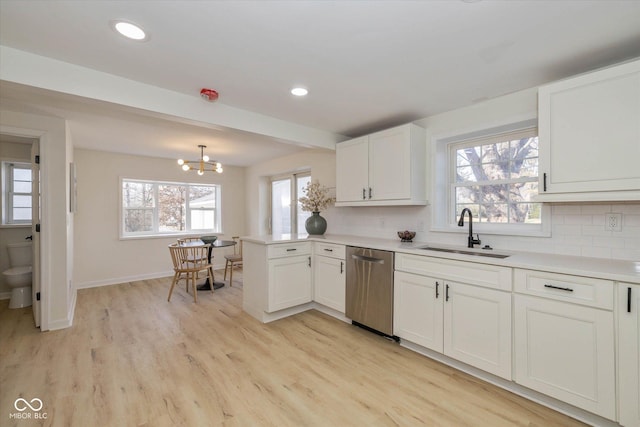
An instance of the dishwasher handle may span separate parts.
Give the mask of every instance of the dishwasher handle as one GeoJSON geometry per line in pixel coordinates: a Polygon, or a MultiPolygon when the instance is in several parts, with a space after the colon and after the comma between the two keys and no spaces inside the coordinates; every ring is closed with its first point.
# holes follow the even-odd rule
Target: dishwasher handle
{"type": "Polygon", "coordinates": [[[369,257],[361,255],[357,255],[353,254],[350,256],[355,260],[371,263],[382,264],[384,264],[384,259],[369,257]]]}

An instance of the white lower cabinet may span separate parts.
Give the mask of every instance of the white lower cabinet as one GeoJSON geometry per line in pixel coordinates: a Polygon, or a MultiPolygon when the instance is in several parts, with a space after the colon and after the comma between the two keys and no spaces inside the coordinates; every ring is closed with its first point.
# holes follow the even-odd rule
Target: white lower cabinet
{"type": "Polygon", "coordinates": [[[516,269],[514,273],[516,293],[514,297],[515,382],[611,420],[616,420],[614,336],[614,321],[612,308],[613,283],[609,281],[516,269]]]}
{"type": "Polygon", "coordinates": [[[268,304],[267,309],[269,313],[307,303],[312,301],[311,247],[309,243],[302,244],[274,245],[269,247],[268,274],[268,304]]]}
{"type": "Polygon", "coordinates": [[[619,423],[626,427],[640,427],[640,285],[636,285],[624,283],[618,283],[617,287],[618,297],[618,363],[619,399],[619,423]]]}
{"type": "Polygon", "coordinates": [[[511,366],[511,294],[505,292],[452,282],[445,282],[444,324],[444,354],[488,372],[506,379],[511,379],[512,375],[511,366]]]}
{"type": "MultiPolygon", "coordinates": [[[[468,283],[460,283],[461,271],[473,272],[473,263],[441,260],[429,260],[425,257],[397,254],[396,259],[396,269],[405,268],[410,271],[396,271],[394,281],[394,334],[399,337],[506,379],[511,379],[511,292],[469,284],[474,282],[473,275],[469,274],[468,283]],[[430,271],[438,274],[439,278],[429,275],[430,271]],[[455,275],[458,281],[446,279],[455,275]]],[[[504,274],[503,267],[492,267],[496,278],[495,288],[507,286],[499,279],[511,276],[504,274]]],[[[482,276],[489,276],[492,269],[484,264],[482,276]]]]}
{"type": "Polygon", "coordinates": [[[269,285],[270,283],[268,312],[271,312],[287,308],[306,303],[311,301],[311,255],[277,259],[269,261],[269,285]]]}
{"type": "Polygon", "coordinates": [[[345,254],[345,246],[325,243],[315,243],[314,248],[314,301],[344,314],[346,303],[345,297],[346,293],[345,254]]]}
{"type": "Polygon", "coordinates": [[[444,316],[443,318],[444,308],[443,283],[436,278],[396,271],[394,275],[394,334],[401,338],[438,352],[443,352],[444,316]]]}

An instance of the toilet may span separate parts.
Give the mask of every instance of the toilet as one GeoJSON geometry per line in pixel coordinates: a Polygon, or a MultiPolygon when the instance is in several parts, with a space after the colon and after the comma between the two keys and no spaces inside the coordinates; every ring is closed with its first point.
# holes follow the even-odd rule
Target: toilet
{"type": "Polygon", "coordinates": [[[20,308],[32,306],[32,243],[30,242],[11,243],[7,245],[9,257],[10,268],[2,273],[6,282],[11,289],[11,298],[9,304],[9,308],[20,308]]]}

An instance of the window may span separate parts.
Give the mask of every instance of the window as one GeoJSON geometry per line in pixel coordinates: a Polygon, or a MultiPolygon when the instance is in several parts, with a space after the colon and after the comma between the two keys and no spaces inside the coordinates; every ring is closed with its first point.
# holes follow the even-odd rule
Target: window
{"type": "Polygon", "coordinates": [[[163,182],[122,179],[122,237],[176,234],[195,232],[221,232],[220,209],[220,185],[213,185],[163,182]]]}
{"type": "Polygon", "coordinates": [[[307,218],[311,216],[310,212],[302,211],[301,204],[297,202],[298,198],[304,195],[302,190],[311,180],[310,172],[306,172],[285,176],[273,177],[271,185],[271,205],[272,209],[271,226],[271,234],[277,234],[306,233],[304,225],[307,218]],[[296,201],[293,205],[291,201],[296,201]]]}
{"type": "Polygon", "coordinates": [[[5,177],[3,191],[4,195],[3,224],[30,224],[32,217],[32,177],[31,164],[27,163],[9,162],[2,162],[2,171],[5,177]]]}
{"type": "Polygon", "coordinates": [[[534,129],[464,142],[450,145],[450,156],[452,176],[452,197],[456,219],[464,208],[470,208],[476,222],[498,224],[541,224],[541,203],[533,203],[533,198],[538,192],[538,138],[534,129]]]}
{"type": "Polygon", "coordinates": [[[466,229],[457,225],[461,211],[468,207],[473,214],[474,232],[481,234],[491,234],[517,236],[550,236],[550,208],[548,204],[536,203],[535,198],[538,194],[538,148],[537,119],[534,117],[520,121],[505,122],[494,127],[474,130],[466,133],[462,133],[434,136],[432,204],[432,231],[464,233],[466,229]]]}

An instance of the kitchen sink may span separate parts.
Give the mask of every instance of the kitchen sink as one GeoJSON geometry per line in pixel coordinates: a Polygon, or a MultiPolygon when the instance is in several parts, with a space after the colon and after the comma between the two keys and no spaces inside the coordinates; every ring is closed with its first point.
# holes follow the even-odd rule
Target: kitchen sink
{"type": "Polygon", "coordinates": [[[458,249],[443,248],[439,247],[426,246],[418,248],[419,249],[435,251],[467,255],[486,257],[496,258],[503,259],[509,257],[510,255],[499,254],[495,253],[487,252],[480,252],[458,249]]]}

